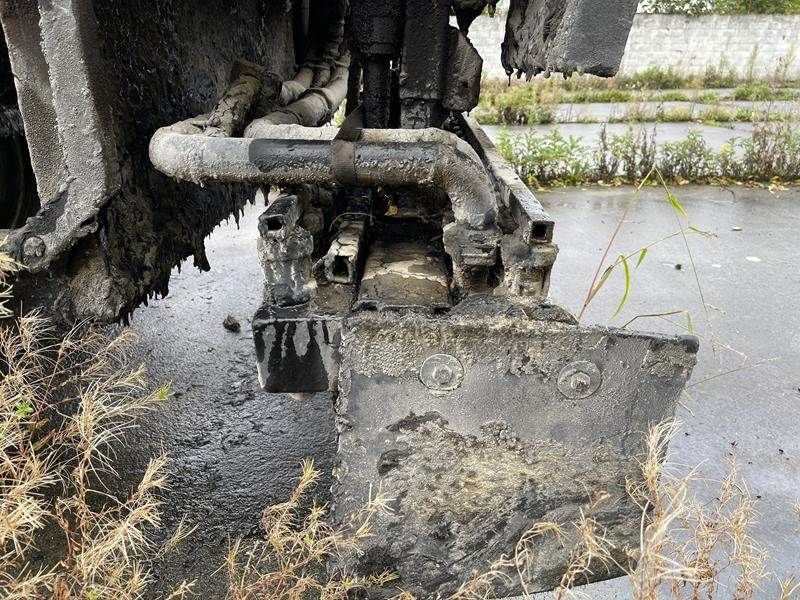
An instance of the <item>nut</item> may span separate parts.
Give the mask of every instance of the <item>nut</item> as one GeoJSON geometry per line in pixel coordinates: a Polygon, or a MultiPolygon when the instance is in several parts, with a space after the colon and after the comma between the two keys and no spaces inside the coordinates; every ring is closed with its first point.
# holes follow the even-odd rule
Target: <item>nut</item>
{"type": "Polygon", "coordinates": [[[586,373],[581,372],[577,372],[571,376],[569,382],[571,389],[575,390],[576,392],[581,393],[587,389],[591,386],[591,376],[586,373]]]}
{"type": "Polygon", "coordinates": [[[445,385],[449,383],[453,378],[453,373],[451,369],[446,365],[442,365],[435,367],[432,376],[433,380],[440,385],[445,385]]]}

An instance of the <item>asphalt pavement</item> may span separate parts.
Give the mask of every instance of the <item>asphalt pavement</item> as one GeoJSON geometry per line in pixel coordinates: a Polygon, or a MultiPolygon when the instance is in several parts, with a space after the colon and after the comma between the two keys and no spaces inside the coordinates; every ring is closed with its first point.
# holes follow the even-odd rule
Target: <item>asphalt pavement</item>
{"type": "MultiPolygon", "coordinates": [[[[800,277],[797,261],[800,220],[800,189],[776,190],[685,186],[673,190],[690,218],[681,223],[712,234],[689,233],[685,242],[674,210],[663,190],[648,187],[635,200],[632,188],[568,188],[538,194],[556,222],[556,240],[561,250],[552,278],[552,300],[578,313],[595,270],[626,205],[632,204],[610,256],[632,253],[655,242],[632,277],[630,295],[619,317],[612,319],[625,285],[621,273],[614,274],[583,316],[584,322],[624,324],[640,315],[686,310],[692,317],[692,326],[702,343],[699,362],[678,415],[684,427],[670,446],[670,462],[678,471],[698,468],[697,494],[713,499],[714,482],[724,477],[727,457],[734,454],[761,516],[752,533],[770,550],[769,571],[781,577],[800,572],[800,522],[793,506],[800,500],[800,277]]],[[[120,451],[121,470],[130,486],[141,475],[149,455],[164,450],[170,455],[173,477],[165,505],[167,527],[174,527],[181,515],[199,526],[182,551],[173,555],[156,571],[156,595],[185,578],[198,578],[197,588],[205,598],[221,597],[225,576],[219,569],[230,538],[257,535],[261,509],[287,496],[302,459],[311,456],[326,475],[318,490],[325,497],[337,443],[329,396],[321,395],[306,401],[267,394],[258,389],[249,320],[261,303],[262,280],[255,247],[258,207],[248,207],[239,227],[232,221],[218,228],[208,240],[209,274],[187,267],[173,275],[170,294],[135,312],[131,326],[139,333],[138,356],[147,363],[154,383],[171,381],[176,395],[143,422],[120,451]],[[241,333],[228,332],[221,323],[230,314],[241,322],[241,333]]],[[[630,327],[682,333],[688,322],[684,313],[664,318],[637,318],[630,327]]],[[[625,582],[617,581],[585,589],[594,598],[625,597],[625,582]]],[[[758,597],[776,597],[775,577],[771,577],[758,597]]]]}

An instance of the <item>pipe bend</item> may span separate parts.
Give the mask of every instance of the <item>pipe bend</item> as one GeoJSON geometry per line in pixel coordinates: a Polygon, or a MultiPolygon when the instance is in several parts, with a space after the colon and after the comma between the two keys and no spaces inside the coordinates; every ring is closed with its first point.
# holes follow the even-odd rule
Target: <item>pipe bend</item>
{"type": "MultiPolygon", "coordinates": [[[[401,183],[422,183],[419,175],[428,170],[430,180],[423,182],[441,188],[450,199],[456,221],[466,224],[473,228],[482,229],[495,222],[497,209],[495,190],[490,177],[477,153],[468,143],[452,133],[436,128],[414,129],[363,130],[361,138],[356,144],[376,145],[390,144],[383,149],[393,155],[391,159],[399,164],[415,163],[415,169],[404,171],[409,180],[401,183]],[[437,153],[429,163],[425,155],[414,151],[421,145],[434,145],[437,153]]],[[[383,182],[373,181],[378,184],[383,182]]]]}
{"type": "MultiPolygon", "coordinates": [[[[262,124],[255,138],[217,138],[200,135],[187,121],[157,131],[150,143],[150,158],[153,165],[161,172],[178,179],[201,184],[211,181],[285,185],[304,183],[338,183],[333,167],[333,142],[338,132],[336,128],[324,128],[262,124]]],[[[437,187],[446,193],[450,199],[456,221],[475,229],[483,229],[494,222],[497,209],[493,184],[480,158],[469,144],[451,133],[436,129],[410,130],[368,130],[363,131],[355,146],[353,167],[358,182],[368,185],[428,185],[437,187]]]]}
{"type": "Polygon", "coordinates": [[[495,191],[490,178],[478,155],[468,143],[453,134],[448,133],[451,138],[451,143],[442,144],[439,151],[440,159],[436,165],[436,177],[450,198],[456,220],[477,229],[483,229],[495,222],[497,209],[495,191]]]}

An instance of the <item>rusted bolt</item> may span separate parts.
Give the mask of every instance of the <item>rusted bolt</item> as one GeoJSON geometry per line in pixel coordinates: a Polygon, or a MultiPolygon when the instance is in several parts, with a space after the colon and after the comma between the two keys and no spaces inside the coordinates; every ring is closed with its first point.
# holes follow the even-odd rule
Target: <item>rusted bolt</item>
{"type": "Polygon", "coordinates": [[[44,256],[46,250],[46,246],[43,240],[37,236],[30,236],[25,241],[23,245],[23,253],[26,258],[40,258],[44,256]]]}
{"type": "Polygon", "coordinates": [[[462,384],[464,376],[464,368],[460,361],[455,357],[447,354],[436,354],[426,359],[420,369],[419,377],[423,384],[428,388],[435,391],[452,391],[458,388],[462,384]]]}
{"type": "Polygon", "coordinates": [[[592,362],[586,361],[576,361],[565,366],[560,372],[557,383],[559,391],[566,397],[572,399],[583,399],[588,397],[595,393],[599,388],[602,382],[602,375],[597,365],[592,362]]]}

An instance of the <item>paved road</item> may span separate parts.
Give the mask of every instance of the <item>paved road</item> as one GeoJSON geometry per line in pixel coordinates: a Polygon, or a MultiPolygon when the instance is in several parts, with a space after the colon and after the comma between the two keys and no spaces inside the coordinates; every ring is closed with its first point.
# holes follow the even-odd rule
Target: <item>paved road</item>
{"type": "MultiPolygon", "coordinates": [[[[779,576],[800,572],[800,522],[793,506],[800,498],[800,272],[796,263],[800,217],[800,189],[771,193],[736,186],[731,188],[686,187],[673,190],[690,216],[691,225],[713,232],[717,237],[691,236],[689,240],[709,312],[706,319],[683,241],[677,237],[651,249],[640,269],[634,275],[631,296],[620,317],[611,322],[621,324],[639,314],[689,309],[703,345],[689,394],[677,416],[684,424],[683,431],[670,446],[672,463],[684,472],[699,464],[699,475],[714,482],[724,475],[726,458],[734,453],[752,495],[757,498],[760,517],[753,534],[772,554],[768,569],[779,576]],[[712,350],[712,337],[717,340],[717,352],[712,350]],[[744,369],[727,375],[716,376],[734,369],[744,369]]],[[[562,248],[553,275],[552,296],[570,310],[578,311],[601,253],[633,191],[628,188],[579,190],[569,189],[539,195],[557,223],[556,238],[562,248]]],[[[646,190],[630,212],[613,254],[628,253],[678,230],[675,218],[662,190],[646,190]]],[[[589,322],[609,322],[624,288],[621,276],[610,281],[584,318],[589,322]]],[[[624,581],[597,586],[592,598],[626,597],[624,581]]],[[[670,331],[671,325],[658,319],[637,322],[638,328],[670,331]]],[[[758,597],[777,598],[774,576],[758,597]]]]}
{"type": "MultiPolygon", "coordinates": [[[[208,241],[207,251],[213,270],[203,274],[187,264],[172,276],[169,295],[134,313],[131,324],[140,336],[139,350],[154,383],[172,381],[175,397],[148,418],[129,441],[121,471],[133,479],[142,472],[147,456],[166,450],[171,457],[172,489],[166,497],[167,527],[174,526],[182,514],[199,527],[182,551],[169,556],[164,568],[157,572],[157,588],[153,598],[164,598],[163,592],[186,578],[197,578],[202,598],[222,598],[226,572],[218,572],[231,537],[258,535],[260,515],[264,507],[284,500],[293,487],[300,461],[311,456],[328,479],[336,447],[336,436],[330,400],[321,395],[308,403],[262,392],[256,378],[252,336],[248,321],[261,303],[262,276],[255,250],[259,209],[250,205],[239,229],[233,221],[219,228],[208,241]],[[242,333],[227,332],[221,324],[229,313],[241,321],[242,333]]],[[[319,487],[324,498],[328,484],[324,481],[319,487]]]]}
{"type": "MultiPolygon", "coordinates": [[[[689,240],[708,308],[707,319],[683,242],[677,237],[652,248],[634,278],[630,300],[616,323],[622,323],[638,314],[689,309],[703,344],[689,399],[679,411],[685,429],[671,445],[672,463],[686,469],[699,464],[701,475],[712,480],[722,477],[726,457],[734,451],[762,516],[754,534],[772,550],[770,570],[781,575],[800,570],[800,532],[793,506],[800,498],[800,277],[796,260],[800,222],[800,190],[771,192],[743,188],[684,187],[675,191],[696,227],[714,232],[717,237],[692,236],[689,240]],[[742,366],[736,373],[708,379],[742,366]],[[719,348],[712,352],[711,336],[719,348]]],[[[328,397],[301,402],[257,390],[247,319],[260,304],[261,278],[254,247],[257,208],[249,207],[239,229],[232,223],[217,229],[208,244],[212,273],[200,273],[187,266],[173,277],[170,295],[135,313],[131,324],[141,334],[140,353],[149,365],[155,381],[172,380],[177,396],[144,423],[122,454],[123,470],[133,480],[144,468],[145,457],[138,448],[154,453],[163,447],[173,457],[173,488],[167,499],[169,524],[184,513],[201,525],[186,549],[157,573],[161,583],[197,576],[205,597],[216,597],[224,574],[211,575],[220,564],[229,536],[257,534],[260,509],[286,495],[299,460],[313,455],[327,473],[335,450],[335,435],[328,397]],[[228,313],[243,321],[241,334],[227,333],[220,324],[228,313]]],[[[577,310],[608,238],[633,191],[624,188],[559,190],[539,195],[557,221],[556,238],[562,249],[553,276],[552,297],[569,309],[577,310]]],[[[613,253],[630,252],[676,231],[676,221],[662,191],[646,190],[631,210],[613,253]]],[[[622,281],[614,276],[584,317],[587,322],[608,322],[621,293],[622,281]]],[[[614,582],[593,588],[594,598],[624,597],[624,583],[614,582]]],[[[658,319],[637,322],[642,328],[667,331],[680,329],[658,319]]],[[[775,597],[773,584],[769,584],[761,597],[775,597]]]]}

